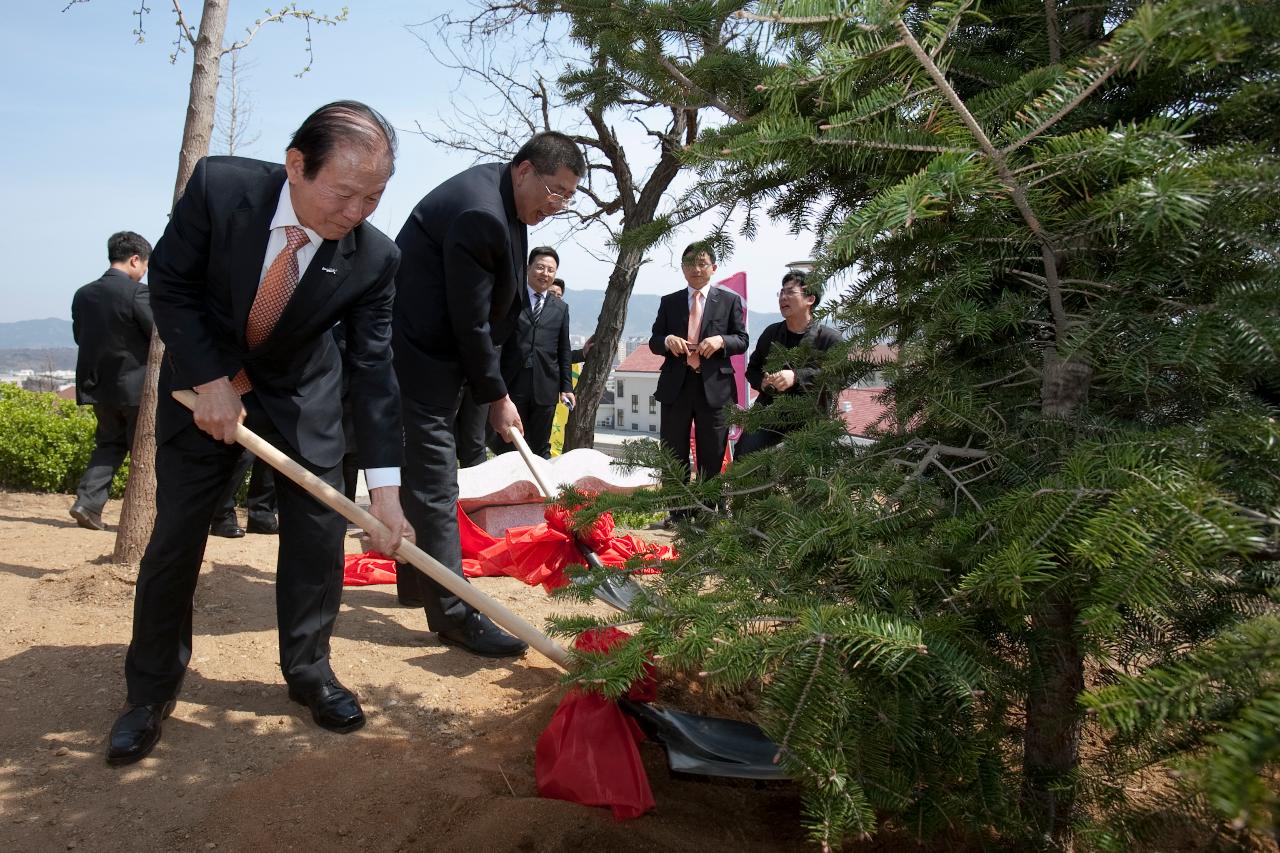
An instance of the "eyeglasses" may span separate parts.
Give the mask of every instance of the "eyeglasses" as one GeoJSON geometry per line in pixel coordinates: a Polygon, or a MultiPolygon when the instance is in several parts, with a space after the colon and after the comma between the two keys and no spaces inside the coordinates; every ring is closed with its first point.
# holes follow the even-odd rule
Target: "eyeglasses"
{"type": "Polygon", "coordinates": [[[777,297],[790,296],[803,297],[805,294],[804,290],[796,288],[784,288],[777,293],[777,297]]]}
{"type": "Polygon", "coordinates": [[[575,198],[571,196],[566,196],[554,191],[544,183],[544,188],[547,194],[547,201],[558,209],[565,209],[571,207],[575,202],[575,198]]]}
{"type": "Polygon", "coordinates": [[[706,261],[700,261],[696,262],[688,261],[683,261],[681,265],[683,268],[692,269],[709,269],[715,265],[712,262],[706,261]]]}

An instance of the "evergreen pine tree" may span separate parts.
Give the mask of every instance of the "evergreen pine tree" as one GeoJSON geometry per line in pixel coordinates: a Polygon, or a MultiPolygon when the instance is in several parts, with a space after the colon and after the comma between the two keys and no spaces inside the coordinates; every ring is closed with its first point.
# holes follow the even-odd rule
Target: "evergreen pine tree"
{"type": "MultiPolygon", "coordinates": [[[[625,619],[641,621],[636,640],[616,656],[582,658],[582,682],[617,693],[653,658],[663,670],[696,673],[715,689],[756,691],[759,719],[802,788],[811,835],[827,847],[891,821],[923,837],[960,832],[1010,843],[1131,849],[1170,811],[1241,834],[1274,826],[1277,796],[1267,781],[1280,756],[1280,659],[1276,642],[1277,530],[1280,526],[1280,424],[1276,423],[1280,349],[1277,125],[1280,26],[1271,4],[1173,0],[1143,4],[769,0],[742,14],[765,29],[764,105],[694,147],[707,187],[818,232],[818,277],[851,285],[830,310],[853,335],[848,349],[828,352],[824,381],[809,399],[786,399],[745,421],[796,427],[783,446],[748,458],[711,484],[680,483],[660,453],[634,448],[631,462],[665,466],[664,489],[629,500],[631,507],[696,506],[708,511],[681,527],[679,560],[625,619]],[[850,446],[816,402],[875,370],[888,372],[888,421],[873,447],[850,446]],[[1131,774],[1175,768],[1182,796],[1144,803],[1128,796],[1131,774]],[[863,355],[888,340],[898,361],[878,366],[863,355]],[[731,514],[711,512],[727,495],[731,514]]],[[[670,2],[670,17],[696,20],[700,4],[670,2]]],[[[571,15],[600,15],[597,3],[556,4],[571,15]]]]}

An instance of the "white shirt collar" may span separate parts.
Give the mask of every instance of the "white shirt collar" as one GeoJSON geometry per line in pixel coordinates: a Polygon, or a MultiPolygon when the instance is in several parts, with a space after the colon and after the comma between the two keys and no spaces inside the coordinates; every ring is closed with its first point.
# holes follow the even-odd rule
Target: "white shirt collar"
{"type": "Polygon", "coordinates": [[[270,224],[271,231],[289,226],[301,227],[307,235],[312,246],[318,247],[323,241],[319,234],[311,229],[304,226],[299,222],[293,207],[291,199],[291,185],[286,181],[281,192],[275,213],[270,224]]]}
{"type": "MultiPolygon", "coordinates": [[[[531,310],[536,305],[539,295],[537,291],[530,286],[526,285],[529,297],[529,303],[531,310]]],[[[545,303],[545,297],[549,295],[550,293],[549,289],[543,293],[544,301],[545,303]]]]}
{"type": "Polygon", "coordinates": [[[694,294],[699,292],[703,295],[704,300],[710,297],[712,289],[716,286],[712,283],[708,283],[708,285],[701,289],[701,291],[696,290],[692,287],[687,285],[686,289],[687,293],[687,299],[690,306],[693,304],[694,294]]]}

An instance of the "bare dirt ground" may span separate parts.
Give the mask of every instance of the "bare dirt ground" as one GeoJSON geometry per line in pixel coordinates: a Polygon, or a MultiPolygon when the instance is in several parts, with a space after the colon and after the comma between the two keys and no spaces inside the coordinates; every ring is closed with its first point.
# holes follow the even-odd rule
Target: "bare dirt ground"
{"type": "MultiPolygon", "coordinates": [[[[289,702],[277,664],[274,595],[275,536],[210,540],[195,603],[195,652],[180,700],[153,755],[133,766],[113,770],[103,762],[104,738],[124,699],[123,660],[130,633],[134,572],[108,563],[115,535],[79,529],[67,515],[71,496],[0,493],[0,851],[246,850],[495,851],[774,851],[816,849],[802,839],[797,795],[790,786],[672,777],[658,746],[641,746],[658,808],[639,820],[617,823],[607,811],[537,797],[533,769],[534,744],[563,694],[556,668],[532,652],[517,662],[491,662],[442,646],[426,631],[423,613],[397,605],[393,586],[347,588],[333,643],[334,671],[360,695],[369,723],[360,732],[342,737],[317,728],[304,708],[289,702]]],[[[480,579],[478,585],[539,626],[549,614],[573,608],[510,579],[480,579]]],[[[120,503],[112,501],[104,516],[114,527],[120,503]]]]}

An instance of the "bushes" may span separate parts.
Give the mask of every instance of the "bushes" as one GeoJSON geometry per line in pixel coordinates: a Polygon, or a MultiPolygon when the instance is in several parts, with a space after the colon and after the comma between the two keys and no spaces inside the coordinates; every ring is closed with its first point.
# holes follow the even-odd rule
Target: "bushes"
{"type": "MultiPolygon", "coordinates": [[[[0,384],[0,486],[6,489],[45,492],[73,492],[88,463],[94,445],[95,417],[91,408],[78,406],[51,393],[26,391],[14,385],[0,384]]],[[[126,460],[113,481],[111,491],[113,498],[122,495],[129,465],[126,460]]]]}

